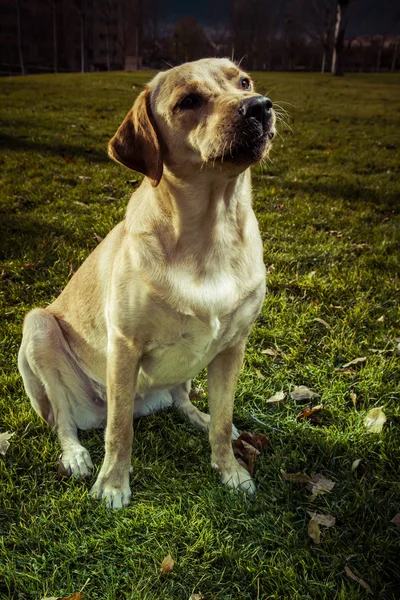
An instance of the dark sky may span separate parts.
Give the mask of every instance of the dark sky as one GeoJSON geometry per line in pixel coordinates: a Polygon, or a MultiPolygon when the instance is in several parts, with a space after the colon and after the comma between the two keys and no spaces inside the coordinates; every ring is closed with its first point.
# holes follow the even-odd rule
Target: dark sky
{"type": "MultiPolygon", "coordinates": [[[[400,34],[400,23],[395,24],[395,12],[400,13],[400,0],[352,0],[349,9],[349,20],[347,30],[350,35],[396,34],[400,34]]],[[[185,16],[194,16],[204,25],[217,21],[221,22],[228,21],[230,0],[170,0],[165,2],[163,11],[166,18],[172,20],[185,16]]],[[[283,7],[286,0],[280,0],[283,7]]]]}

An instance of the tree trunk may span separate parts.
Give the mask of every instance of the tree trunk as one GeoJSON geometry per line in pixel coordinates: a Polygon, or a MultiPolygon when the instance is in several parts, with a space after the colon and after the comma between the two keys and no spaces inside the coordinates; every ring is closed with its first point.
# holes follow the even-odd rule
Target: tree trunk
{"type": "Polygon", "coordinates": [[[327,52],[325,46],[323,50],[323,51],[321,67],[321,73],[325,73],[326,63],[326,58],[327,52]]]}
{"type": "Polygon", "coordinates": [[[346,13],[349,1],[350,0],[337,0],[337,10],[335,30],[334,45],[331,74],[337,76],[343,76],[343,65],[344,43],[346,20],[346,13]]]}
{"type": "Polygon", "coordinates": [[[85,56],[84,35],[84,14],[82,10],[80,13],[80,43],[81,49],[80,47],[81,53],[81,73],[85,72],[85,56]]]}
{"type": "Polygon", "coordinates": [[[110,28],[108,24],[107,26],[107,35],[106,39],[107,47],[107,70],[110,71],[111,69],[110,47],[110,28]]]}
{"type": "Polygon", "coordinates": [[[378,40],[378,50],[377,59],[376,70],[379,74],[380,70],[381,64],[381,58],[383,45],[383,41],[384,42],[383,37],[378,40]]]}
{"type": "Polygon", "coordinates": [[[398,51],[399,42],[398,38],[395,43],[392,59],[391,66],[391,72],[395,72],[396,66],[397,55],[398,51]]]}
{"type": "Polygon", "coordinates": [[[137,22],[136,27],[136,35],[135,44],[136,62],[136,70],[139,70],[140,67],[139,62],[139,26],[137,22]]]}
{"type": "Polygon", "coordinates": [[[54,72],[57,73],[58,71],[58,45],[57,40],[57,21],[56,16],[57,18],[56,9],[56,4],[55,0],[53,0],[52,5],[52,11],[53,33],[53,39],[54,61],[54,72]]]}
{"type": "Polygon", "coordinates": [[[23,58],[22,45],[21,20],[21,5],[20,0],[18,0],[16,5],[17,11],[17,21],[18,43],[18,51],[21,71],[22,76],[26,74],[26,72],[23,58]]]}

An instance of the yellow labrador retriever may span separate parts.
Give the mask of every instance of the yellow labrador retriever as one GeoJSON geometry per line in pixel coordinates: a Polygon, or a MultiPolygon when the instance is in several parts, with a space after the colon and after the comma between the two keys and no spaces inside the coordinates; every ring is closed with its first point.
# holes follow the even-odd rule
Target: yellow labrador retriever
{"type": "Polygon", "coordinates": [[[61,460],[66,470],[76,476],[87,476],[93,465],[88,451],[80,444],[76,430],[101,427],[106,424],[104,462],[90,494],[103,498],[115,509],[129,504],[131,493],[129,482],[134,417],[174,404],[196,427],[209,432],[213,466],[220,471],[224,484],[251,492],[256,490],[248,472],[238,464],[232,452],[231,438],[237,436],[232,420],[235,389],[243,358],[246,339],[262,305],[265,292],[265,273],[262,244],[251,202],[250,166],[266,156],[275,131],[271,100],[255,92],[250,77],[228,59],[202,59],[158,74],[139,96],[108,146],[111,158],[146,176],[129,202],[125,220],[116,226],[86,260],[57,299],[49,306],[32,310],[25,319],[18,366],[28,395],[37,413],[57,430],[62,449],[61,460]],[[190,380],[206,366],[208,371],[209,416],[199,411],[189,400],[190,380]]]}

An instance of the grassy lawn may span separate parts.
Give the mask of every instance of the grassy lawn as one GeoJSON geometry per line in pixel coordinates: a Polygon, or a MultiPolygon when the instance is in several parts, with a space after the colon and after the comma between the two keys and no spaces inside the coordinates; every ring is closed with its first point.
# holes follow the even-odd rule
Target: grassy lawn
{"type": "MultiPolygon", "coordinates": [[[[362,599],[369,593],[345,574],[345,566],[365,579],[378,599],[400,598],[400,532],[390,521],[400,510],[400,371],[395,339],[400,335],[400,229],[399,225],[400,169],[400,77],[381,75],[349,75],[342,79],[306,74],[255,74],[259,90],[286,104],[293,117],[292,132],[283,128],[271,154],[272,162],[254,169],[254,203],[264,242],[269,291],[263,311],[249,339],[245,363],[236,392],[235,423],[240,428],[269,435],[270,446],[256,461],[257,496],[249,498],[223,488],[211,468],[208,440],[173,411],[144,418],[135,424],[131,507],[115,513],[89,497],[90,481],[64,480],[57,476],[59,449],[54,433],[33,413],[16,368],[23,316],[32,306],[50,303],[98,242],[124,215],[126,204],[140,177],[107,159],[106,144],[151,73],[34,76],[1,80],[0,229],[0,431],[15,431],[6,456],[0,456],[0,598],[35,600],[47,596],[67,596],[82,589],[89,600],[187,600],[192,592],[203,592],[205,600],[277,600],[362,599]],[[289,392],[302,383],[320,394],[325,412],[319,426],[296,418],[301,408],[287,395],[285,402],[272,406],[265,401],[278,390],[289,392]],[[336,483],[332,491],[311,501],[304,485],[283,480],[281,472],[321,473],[336,483]],[[337,525],[322,532],[319,546],[307,536],[308,510],[335,516],[337,525]],[[367,411],[380,406],[389,418],[381,433],[370,433],[363,424],[367,411]],[[171,574],[160,573],[160,563],[169,552],[177,562],[171,574]],[[337,370],[357,356],[367,360],[344,370],[337,370]],[[355,459],[362,459],[357,469],[350,470],[355,459]],[[276,356],[261,353],[272,348],[276,356]],[[315,319],[326,320],[330,330],[315,319]]],[[[103,455],[103,432],[91,431],[81,435],[99,469],[103,455]]],[[[195,403],[207,409],[205,374],[196,381],[205,391],[195,403]]]]}

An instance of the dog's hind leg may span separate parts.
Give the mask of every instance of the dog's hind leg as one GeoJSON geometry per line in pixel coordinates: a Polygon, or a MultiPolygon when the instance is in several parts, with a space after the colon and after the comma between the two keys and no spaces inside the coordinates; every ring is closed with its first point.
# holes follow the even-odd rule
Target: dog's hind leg
{"type": "Polygon", "coordinates": [[[88,475],[93,465],[88,451],[80,444],[77,431],[78,425],[76,421],[77,409],[76,404],[83,400],[85,405],[90,406],[90,387],[87,380],[73,359],[55,316],[43,309],[34,309],[25,318],[23,330],[23,338],[18,358],[18,364],[24,383],[27,394],[35,411],[56,430],[62,449],[61,461],[67,473],[78,477],[88,475]]]}
{"type": "MultiPolygon", "coordinates": [[[[202,412],[194,406],[190,399],[189,394],[191,387],[191,381],[188,381],[183,384],[174,387],[171,391],[174,405],[188,420],[192,424],[198,429],[206,433],[209,431],[210,425],[210,415],[202,412]]],[[[232,424],[232,440],[239,438],[239,433],[235,426],[232,424]]]]}

